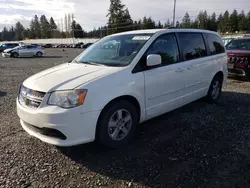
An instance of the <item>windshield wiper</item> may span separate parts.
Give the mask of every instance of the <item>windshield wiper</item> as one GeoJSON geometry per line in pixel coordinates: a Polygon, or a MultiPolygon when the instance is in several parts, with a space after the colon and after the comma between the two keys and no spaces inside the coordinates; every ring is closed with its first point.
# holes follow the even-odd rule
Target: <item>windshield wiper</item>
{"type": "Polygon", "coordinates": [[[106,65],[94,62],[88,61],[84,62],[82,62],[80,63],[86,64],[100,66],[106,66],[106,65]]]}
{"type": "Polygon", "coordinates": [[[79,63],[77,60],[73,59],[74,60],[71,60],[67,63],[73,63],[71,62],[79,63]]]}

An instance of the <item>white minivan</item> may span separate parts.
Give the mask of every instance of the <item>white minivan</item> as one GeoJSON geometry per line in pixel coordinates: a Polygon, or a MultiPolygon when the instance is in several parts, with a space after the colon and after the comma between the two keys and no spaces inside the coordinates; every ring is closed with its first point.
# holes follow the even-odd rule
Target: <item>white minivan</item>
{"type": "Polygon", "coordinates": [[[91,142],[95,140],[111,148],[121,147],[128,143],[134,135],[138,124],[187,104],[200,98],[206,97],[210,101],[214,102],[219,98],[221,90],[227,79],[227,57],[222,39],[216,32],[192,29],[156,29],[125,32],[105,37],[91,46],[71,61],[38,73],[26,79],[20,87],[19,94],[17,100],[17,112],[23,129],[31,135],[47,143],[59,146],[71,146],[91,142]]]}

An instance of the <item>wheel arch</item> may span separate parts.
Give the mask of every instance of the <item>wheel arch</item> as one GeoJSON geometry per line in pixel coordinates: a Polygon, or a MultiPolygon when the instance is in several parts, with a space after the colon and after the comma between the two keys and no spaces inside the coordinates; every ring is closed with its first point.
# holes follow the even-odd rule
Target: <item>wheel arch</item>
{"type": "Polygon", "coordinates": [[[221,78],[223,82],[224,78],[224,75],[222,71],[220,71],[216,73],[214,77],[215,78],[217,76],[221,78]]]}
{"type": "Polygon", "coordinates": [[[140,122],[141,116],[141,107],[139,101],[134,97],[130,95],[122,95],[124,96],[120,96],[113,99],[107,103],[101,111],[101,112],[98,118],[97,123],[95,134],[96,139],[97,137],[96,138],[98,131],[98,127],[100,124],[100,120],[104,114],[105,110],[115,103],[119,102],[120,101],[126,101],[133,105],[134,106],[135,106],[138,117],[138,123],[140,122]]]}

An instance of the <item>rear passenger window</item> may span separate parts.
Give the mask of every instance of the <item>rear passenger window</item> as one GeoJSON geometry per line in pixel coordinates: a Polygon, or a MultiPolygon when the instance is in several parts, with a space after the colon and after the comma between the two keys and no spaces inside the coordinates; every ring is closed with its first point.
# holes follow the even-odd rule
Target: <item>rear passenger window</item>
{"type": "Polygon", "coordinates": [[[214,55],[222,53],[226,52],[225,51],[224,44],[220,37],[215,34],[207,33],[203,35],[207,36],[206,37],[208,45],[208,50],[210,54],[210,55],[214,55]]]}
{"type": "Polygon", "coordinates": [[[178,33],[179,39],[180,41],[180,45],[182,49],[183,55],[184,60],[190,60],[207,56],[207,53],[204,41],[202,35],[199,33],[178,33]]]}

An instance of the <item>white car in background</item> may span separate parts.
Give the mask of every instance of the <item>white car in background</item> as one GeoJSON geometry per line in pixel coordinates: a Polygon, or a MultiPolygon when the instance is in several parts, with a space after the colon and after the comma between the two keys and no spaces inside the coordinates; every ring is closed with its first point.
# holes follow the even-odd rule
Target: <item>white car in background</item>
{"type": "Polygon", "coordinates": [[[22,45],[11,49],[7,49],[2,52],[2,56],[5,57],[11,57],[15,58],[22,57],[42,57],[44,54],[44,50],[41,46],[37,45],[22,45]]]}

